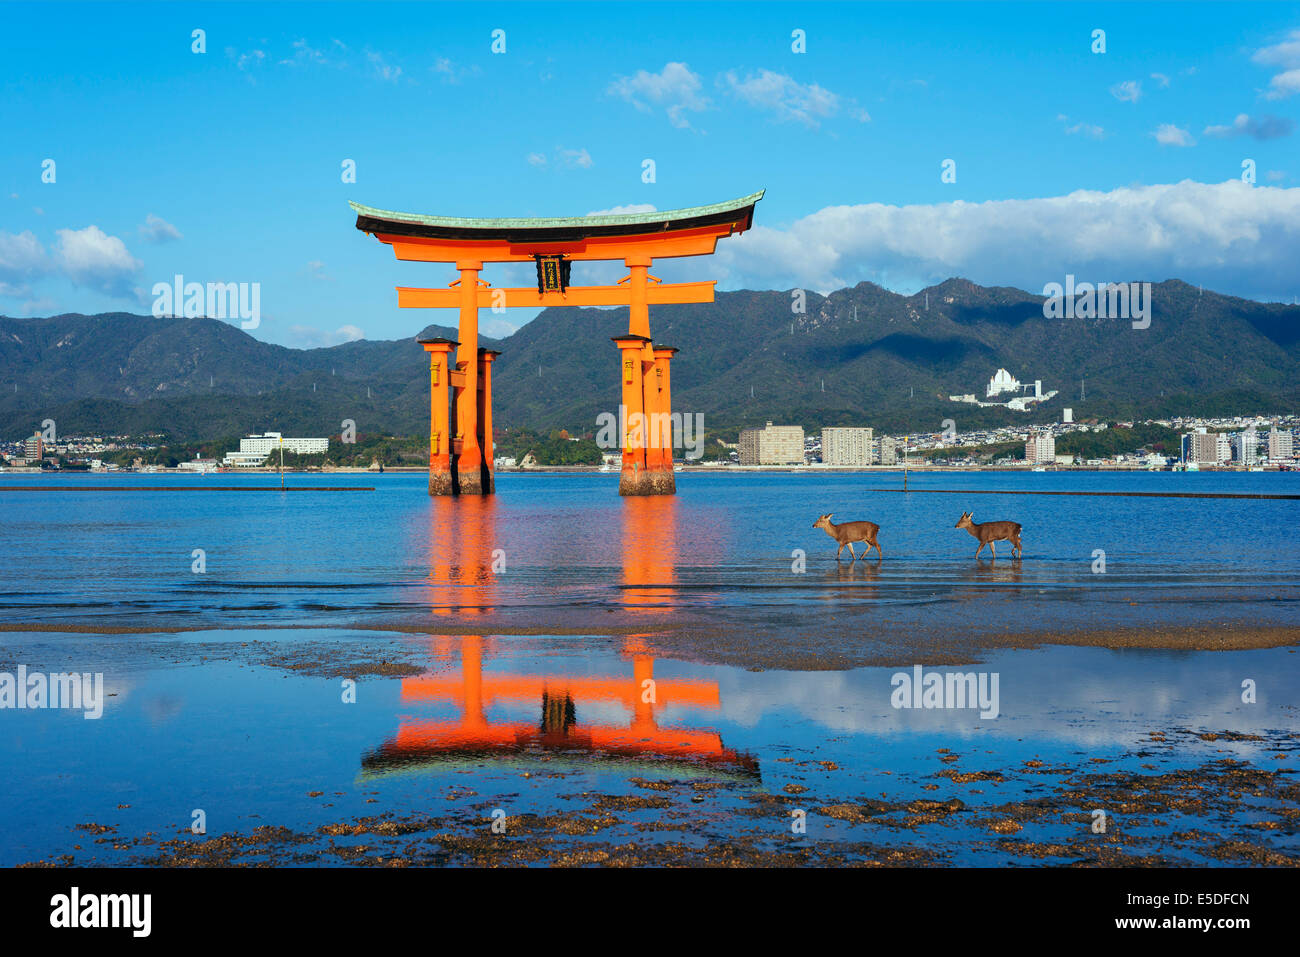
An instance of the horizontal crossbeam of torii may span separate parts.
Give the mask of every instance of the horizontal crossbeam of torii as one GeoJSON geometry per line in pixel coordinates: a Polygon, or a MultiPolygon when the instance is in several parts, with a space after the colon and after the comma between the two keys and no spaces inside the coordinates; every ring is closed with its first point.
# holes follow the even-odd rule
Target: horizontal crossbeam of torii
{"type": "MultiPolygon", "coordinates": [[[[630,289],[627,285],[570,287],[564,292],[539,292],[534,288],[480,286],[477,295],[479,308],[630,305],[630,289]]],[[[715,281],[669,284],[647,284],[645,291],[647,305],[660,305],[713,302],[715,281]]],[[[460,291],[455,288],[438,289],[410,287],[397,287],[399,307],[420,308],[460,308],[460,291]]]]}
{"type": "Polygon", "coordinates": [[[713,302],[714,281],[665,284],[648,273],[654,259],[713,254],[718,240],[751,228],[754,208],[763,191],[728,202],[677,210],[561,218],[464,219],[387,211],[350,203],[357,214],[356,227],[391,246],[398,260],[454,263],[460,277],[447,288],[397,287],[400,308],[456,308],[460,310],[459,338],[421,340],[430,357],[431,405],[429,494],[489,494],[494,486],[491,416],[491,364],[497,353],[478,348],[478,312],[480,308],[619,305],[629,306],[629,334],[612,338],[621,351],[623,422],[633,425],[622,437],[621,495],[673,494],[672,432],[661,427],[671,416],[670,365],[675,349],[654,345],[649,329],[649,305],[713,302]],[[573,261],[620,260],[628,267],[630,274],[613,286],[572,286],[568,282],[573,261]],[[494,287],[478,277],[485,262],[517,263],[534,261],[538,276],[537,288],[494,287]]]}

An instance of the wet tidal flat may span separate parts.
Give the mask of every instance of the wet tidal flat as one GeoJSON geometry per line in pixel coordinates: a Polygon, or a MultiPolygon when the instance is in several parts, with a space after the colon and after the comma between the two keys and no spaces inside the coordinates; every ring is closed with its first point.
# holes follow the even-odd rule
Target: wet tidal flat
{"type": "MultiPolygon", "coordinates": [[[[106,713],[96,722],[67,711],[8,712],[3,755],[12,785],[0,800],[7,829],[1,864],[351,864],[381,866],[445,864],[1290,865],[1300,861],[1296,655],[1290,651],[1177,652],[1061,647],[996,652],[973,669],[998,675],[996,709],[895,707],[902,672],[888,668],[804,672],[758,671],[656,658],[652,641],[546,636],[438,636],[370,635],[258,631],[163,636],[97,663],[108,673],[106,713]],[[340,660],[365,673],[352,687],[335,673],[340,660]],[[1244,679],[1263,689],[1252,704],[1240,700],[1244,679]],[[367,646],[382,658],[364,662],[367,646]]],[[[86,637],[38,633],[5,645],[54,672],[86,637]]]]}
{"type": "MultiPolygon", "coordinates": [[[[620,501],[605,476],[503,476],[494,500],[429,501],[417,476],[376,477],[376,492],[234,500],[219,493],[29,493],[0,500],[18,533],[2,545],[0,673],[103,674],[102,716],[89,721],[75,708],[0,708],[0,763],[10,784],[0,798],[0,864],[271,865],[1294,865],[1300,858],[1296,772],[1300,692],[1296,608],[1300,503],[1227,501],[1210,518],[1235,530],[1231,543],[1204,534],[1206,502],[900,494],[874,476],[681,475],[675,500],[620,501]],[[824,512],[879,522],[885,561],[834,564],[834,543],[811,523],[824,512]],[[951,524],[973,506],[977,520],[1011,518],[1025,525],[1025,559],[974,562],[974,539],[951,524]]],[[[961,476],[963,482],[1170,487],[1188,475],[1092,476],[961,476]]],[[[1201,488],[1276,491],[1287,475],[1189,476],[1201,488]]]]}

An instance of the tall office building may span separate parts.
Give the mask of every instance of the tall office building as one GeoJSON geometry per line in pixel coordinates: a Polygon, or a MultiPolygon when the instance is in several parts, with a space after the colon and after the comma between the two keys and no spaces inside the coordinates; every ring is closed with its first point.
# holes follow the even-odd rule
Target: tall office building
{"type": "Polygon", "coordinates": [[[870,465],[872,461],[873,430],[869,428],[835,427],[823,429],[821,439],[823,464],[830,466],[863,466],[870,465]]]}
{"type": "Polygon", "coordinates": [[[893,465],[897,464],[897,449],[896,440],[890,437],[884,436],[879,439],[876,457],[877,463],[881,465],[893,465]]]}
{"type": "Polygon", "coordinates": [[[1268,435],[1268,456],[1270,463],[1288,462],[1294,456],[1294,444],[1293,433],[1288,430],[1279,430],[1276,425],[1273,425],[1268,435]]]}
{"type": "Polygon", "coordinates": [[[1195,432],[1184,434],[1182,441],[1182,460],[1187,463],[1194,463],[1198,466],[1215,466],[1230,460],[1231,452],[1228,437],[1222,433],[1208,433],[1206,428],[1200,427],[1195,432]]]}
{"type": "Polygon", "coordinates": [[[742,430],[739,437],[739,456],[741,465],[779,465],[804,464],[804,429],[800,426],[775,426],[769,421],[763,429],[750,429],[742,430]]]}
{"type": "Polygon", "coordinates": [[[1056,458],[1054,437],[1050,432],[1040,431],[1030,433],[1025,446],[1025,459],[1032,464],[1055,464],[1056,458]]]}
{"type": "Polygon", "coordinates": [[[1252,426],[1243,431],[1231,437],[1231,444],[1232,460],[1242,465],[1251,466],[1257,464],[1258,458],[1257,454],[1258,440],[1256,429],[1252,426]]]}

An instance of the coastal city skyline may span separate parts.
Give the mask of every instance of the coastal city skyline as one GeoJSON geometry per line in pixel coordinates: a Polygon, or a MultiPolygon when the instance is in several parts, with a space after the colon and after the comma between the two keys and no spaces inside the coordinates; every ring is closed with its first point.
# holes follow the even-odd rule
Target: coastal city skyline
{"type": "MultiPolygon", "coordinates": [[[[1101,433],[1111,429],[1112,423],[1062,421],[972,430],[960,434],[955,428],[929,433],[878,434],[871,426],[828,426],[819,431],[769,422],[762,428],[741,429],[736,443],[714,440],[727,454],[706,459],[683,449],[680,430],[674,433],[673,452],[678,465],[698,468],[823,466],[844,469],[927,467],[1130,469],[1158,470],[1273,469],[1288,471],[1300,467],[1300,414],[1266,416],[1194,417],[1113,422],[1113,428],[1130,431],[1136,426],[1154,426],[1178,436],[1178,449],[1172,453],[1137,447],[1102,456],[1056,452],[1056,438],[1072,434],[1101,433]],[[1005,446],[1023,443],[1023,456],[1005,446]]],[[[23,441],[0,443],[0,468],[26,473],[48,468],[99,471],[156,471],[161,467],[140,455],[166,448],[164,434],[148,437],[88,435],[52,436],[37,431],[23,441]]],[[[289,452],[294,469],[331,470],[330,451],[347,451],[356,436],[288,436],[277,431],[240,437],[238,448],[210,458],[177,459],[170,469],[206,472],[276,468],[275,452],[289,452]]],[[[598,469],[605,471],[618,467],[618,447],[586,466],[539,460],[534,453],[507,455],[498,446],[493,457],[497,470],[598,469]]],[[[378,455],[365,468],[424,469],[378,455]]],[[[563,441],[576,443],[594,438],[592,432],[573,437],[562,431],[563,441]]]]}

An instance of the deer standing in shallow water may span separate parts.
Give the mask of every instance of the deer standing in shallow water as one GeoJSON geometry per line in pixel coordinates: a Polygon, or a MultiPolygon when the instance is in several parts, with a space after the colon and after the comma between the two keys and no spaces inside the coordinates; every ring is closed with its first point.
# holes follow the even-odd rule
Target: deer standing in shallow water
{"type": "Polygon", "coordinates": [[[883,559],[883,553],[877,541],[879,526],[869,521],[855,521],[834,525],[830,520],[833,514],[829,513],[820,517],[814,524],[813,529],[821,528],[840,544],[836,556],[838,562],[843,549],[847,544],[855,562],[857,557],[853,547],[853,542],[864,542],[869,546],[864,553],[864,558],[873,547],[877,550],[879,558],[883,559]]]}
{"type": "Polygon", "coordinates": [[[981,550],[987,543],[996,559],[995,541],[1006,540],[1011,542],[1013,547],[1013,557],[1020,558],[1022,553],[1020,536],[1021,524],[1010,521],[996,521],[981,523],[972,523],[973,513],[963,513],[954,527],[967,529],[980,542],[974,557],[978,558],[981,550]]]}

